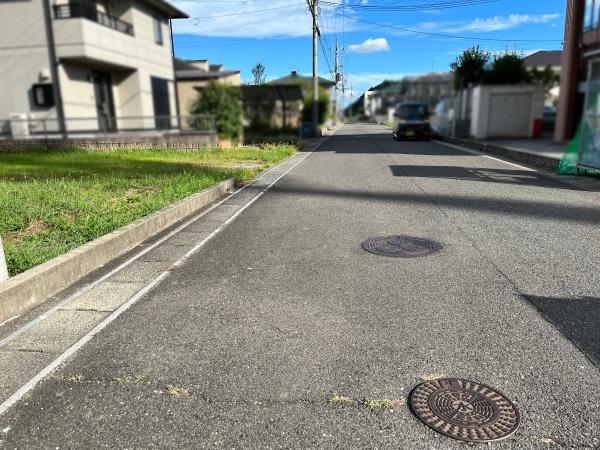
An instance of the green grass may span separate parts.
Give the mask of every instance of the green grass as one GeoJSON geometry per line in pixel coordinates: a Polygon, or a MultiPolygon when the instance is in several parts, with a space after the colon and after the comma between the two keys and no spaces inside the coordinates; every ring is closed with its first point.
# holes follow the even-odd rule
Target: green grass
{"type": "Polygon", "coordinates": [[[260,172],[294,153],[295,146],[274,146],[209,149],[190,152],[173,150],[82,150],[0,153],[0,234],[3,240],[9,273],[13,276],[160,209],[174,202],[233,176],[240,183],[246,183],[260,172]]]}

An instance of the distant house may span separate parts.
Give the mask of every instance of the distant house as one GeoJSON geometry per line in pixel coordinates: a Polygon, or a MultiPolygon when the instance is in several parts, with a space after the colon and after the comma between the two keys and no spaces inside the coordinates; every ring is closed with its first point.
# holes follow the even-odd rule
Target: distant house
{"type": "MultiPolygon", "coordinates": [[[[261,86],[248,85],[243,87],[244,107],[247,126],[253,126],[260,122],[265,125],[275,128],[287,127],[298,128],[301,122],[301,115],[306,94],[312,87],[313,80],[311,76],[304,76],[293,70],[289,75],[271,81],[261,86]]],[[[332,81],[319,76],[319,85],[328,91],[330,99],[333,103],[335,96],[333,92],[336,84],[332,81]]]]}
{"type": "Polygon", "coordinates": [[[103,0],[58,0],[54,1],[18,1],[0,2],[0,17],[11,20],[2,20],[0,58],[2,65],[0,107],[0,120],[12,118],[0,132],[10,132],[13,136],[23,137],[44,130],[48,132],[87,133],[170,128],[172,124],[170,117],[176,113],[170,27],[170,19],[188,18],[185,13],[164,0],[127,0],[123,1],[103,0]]]}
{"type": "Polygon", "coordinates": [[[397,104],[402,102],[415,101],[426,103],[433,109],[437,103],[453,95],[453,74],[444,72],[446,73],[434,73],[413,77],[407,77],[398,81],[387,81],[372,89],[365,95],[364,102],[365,114],[369,119],[379,122],[391,121],[393,112],[397,104]]]}
{"type": "Polygon", "coordinates": [[[528,56],[524,59],[525,64],[528,69],[544,69],[547,67],[551,67],[555,73],[560,74],[562,66],[562,56],[563,52],[559,50],[554,51],[539,51],[532,54],[528,56]]]}
{"type": "MultiPolygon", "coordinates": [[[[563,52],[559,50],[555,51],[539,51],[529,56],[524,59],[526,67],[530,70],[536,69],[540,71],[550,67],[556,76],[560,77],[562,71],[562,60],[563,52]]],[[[555,107],[558,103],[560,95],[560,81],[557,81],[555,85],[546,93],[545,102],[546,106],[555,107]]]]}
{"type": "MultiPolygon", "coordinates": [[[[313,80],[312,76],[306,76],[300,75],[297,71],[293,71],[288,75],[271,81],[267,84],[273,84],[278,85],[289,84],[300,85],[306,88],[311,88],[312,86],[313,80]]],[[[329,90],[335,86],[335,82],[325,78],[319,76],[319,85],[324,88],[329,90]]]]}
{"type": "Polygon", "coordinates": [[[184,60],[176,58],[174,62],[175,66],[175,73],[179,103],[179,114],[182,116],[190,115],[190,107],[202,91],[210,81],[214,81],[233,86],[241,86],[240,70],[225,70],[222,65],[209,64],[208,60],[184,60]]]}

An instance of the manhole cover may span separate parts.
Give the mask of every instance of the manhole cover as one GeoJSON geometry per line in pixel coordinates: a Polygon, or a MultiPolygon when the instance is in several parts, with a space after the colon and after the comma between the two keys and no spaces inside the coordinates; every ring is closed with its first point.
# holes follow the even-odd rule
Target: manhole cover
{"type": "Polygon", "coordinates": [[[384,256],[408,258],[426,256],[437,252],[442,249],[442,245],[437,242],[425,239],[412,237],[404,235],[380,237],[369,239],[362,244],[363,249],[369,252],[379,255],[384,256]]]}
{"type": "Polygon", "coordinates": [[[469,442],[490,442],[504,439],[515,433],[520,423],[520,414],[515,405],[502,394],[495,390],[483,384],[459,379],[440,379],[419,384],[411,393],[410,402],[412,410],[424,423],[436,431],[452,438],[469,442]]]}

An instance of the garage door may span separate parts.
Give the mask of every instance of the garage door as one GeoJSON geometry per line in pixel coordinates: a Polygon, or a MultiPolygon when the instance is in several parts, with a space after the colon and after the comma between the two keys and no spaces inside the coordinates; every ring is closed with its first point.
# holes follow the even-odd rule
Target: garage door
{"type": "Polygon", "coordinates": [[[529,137],[531,126],[532,94],[501,94],[491,95],[490,102],[489,136],[494,138],[511,137],[529,137]]]}

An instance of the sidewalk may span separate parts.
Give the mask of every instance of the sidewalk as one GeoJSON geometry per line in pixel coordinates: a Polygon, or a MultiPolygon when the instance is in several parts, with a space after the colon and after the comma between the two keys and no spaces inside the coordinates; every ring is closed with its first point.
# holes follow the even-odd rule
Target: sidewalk
{"type": "Polygon", "coordinates": [[[445,137],[441,137],[440,140],[450,143],[460,145],[467,148],[504,157],[512,160],[529,164],[546,169],[554,171],[558,170],[558,165],[564,154],[567,148],[567,144],[557,144],[551,138],[535,139],[499,139],[480,141],[468,139],[445,137]]]}

